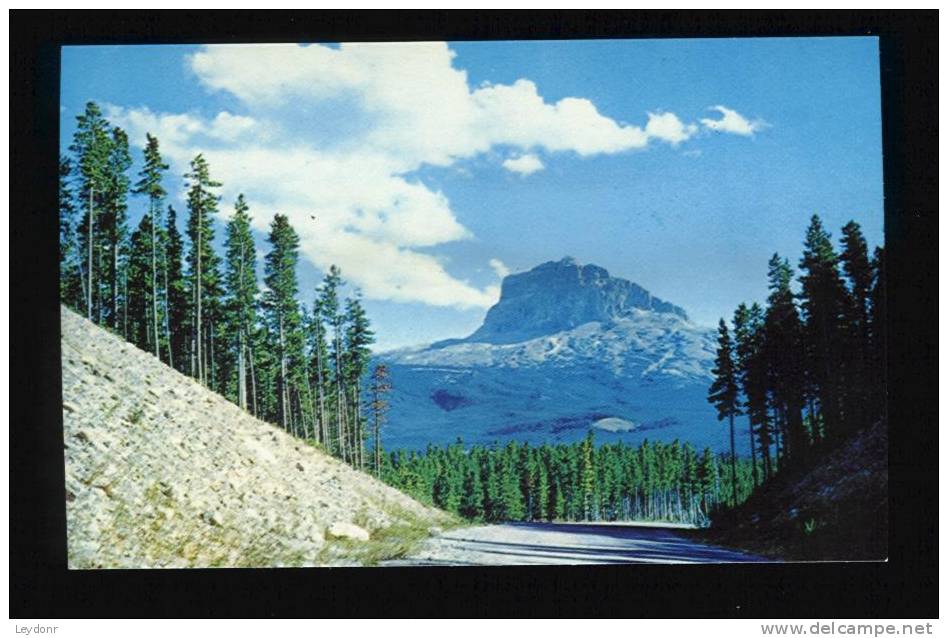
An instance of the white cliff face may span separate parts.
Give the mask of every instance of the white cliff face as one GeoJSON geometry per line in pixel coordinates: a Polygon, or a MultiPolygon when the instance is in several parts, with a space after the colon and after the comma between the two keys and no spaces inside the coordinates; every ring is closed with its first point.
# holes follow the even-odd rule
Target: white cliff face
{"type": "Polygon", "coordinates": [[[427,347],[389,352],[378,357],[390,366],[393,380],[392,409],[385,437],[387,447],[423,447],[428,443],[447,443],[460,437],[467,443],[487,443],[512,439],[532,442],[577,440],[593,427],[602,441],[685,440],[723,450],[729,445],[724,430],[706,399],[716,345],[713,331],[691,323],[683,309],[656,298],[636,284],[610,276],[604,269],[566,259],[505,278],[500,301],[488,312],[482,327],[465,339],[443,341],[427,347]]]}

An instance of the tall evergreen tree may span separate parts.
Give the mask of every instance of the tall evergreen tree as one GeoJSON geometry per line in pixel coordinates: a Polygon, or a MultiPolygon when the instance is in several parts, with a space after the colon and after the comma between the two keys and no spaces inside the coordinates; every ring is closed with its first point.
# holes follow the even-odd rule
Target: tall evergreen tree
{"type": "Polygon", "coordinates": [[[886,398],[886,351],[887,347],[886,332],[887,311],[886,302],[885,252],[882,247],[877,247],[874,252],[872,264],[872,283],[870,293],[870,325],[869,329],[870,349],[870,379],[869,384],[872,390],[872,418],[885,418],[886,398]]]}
{"type": "Polygon", "coordinates": [[[743,396],[741,403],[744,412],[748,417],[748,432],[752,463],[752,474],[754,485],[758,485],[755,427],[755,422],[752,406],[753,402],[751,398],[754,393],[753,380],[751,372],[755,357],[759,356],[757,349],[757,332],[760,328],[759,306],[756,316],[745,303],[740,303],[733,317],[735,374],[738,387],[743,396]]]}
{"type": "Polygon", "coordinates": [[[59,171],[60,259],[60,296],[61,302],[80,312],[83,307],[83,301],[80,262],[81,256],[77,242],[77,223],[75,217],[76,209],[73,190],[70,181],[73,170],[72,163],[68,157],[60,156],[59,163],[59,171]]]}
{"type": "Polygon", "coordinates": [[[477,459],[472,457],[472,461],[464,465],[464,478],[459,511],[461,515],[470,520],[484,519],[484,491],[481,478],[481,469],[478,464],[477,459]]]}
{"type": "Polygon", "coordinates": [[[329,364],[330,359],[326,338],[326,331],[323,323],[324,315],[322,305],[322,288],[317,288],[315,301],[310,319],[308,332],[310,340],[309,344],[311,376],[315,384],[313,399],[317,402],[313,409],[317,416],[319,441],[331,451],[332,447],[327,414],[326,397],[328,393],[327,388],[330,379],[329,364]]]}
{"type": "Polygon", "coordinates": [[[142,216],[138,226],[131,236],[128,257],[123,278],[125,305],[123,332],[128,340],[139,348],[147,352],[152,351],[155,338],[151,316],[152,308],[150,296],[150,262],[152,227],[152,218],[147,214],[142,216]]]}
{"type": "Polygon", "coordinates": [[[590,431],[582,442],[580,447],[581,453],[581,482],[582,504],[582,512],[583,520],[590,521],[593,513],[595,482],[596,473],[593,454],[594,443],[592,430],[590,431]]]}
{"type": "MultiPolygon", "coordinates": [[[[163,174],[169,167],[162,159],[157,138],[146,132],[146,145],[144,151],[144,163],[139,175],[139,181],[135,184],[134,193],[144,195],[148,200],[148,214],[151,219],[151,240],[150,289],[152,328],[154,336],[160,334],[159,325],[161,319],[159,309],[159,254],[164,243],[159,241],[163,200],[166,195],[162,182],[163,174]]],[[[156,338],[154,342],[154,355],[160,359],[160,339],[156,338]]],[[[162,294],[166,297],[167,289],[162,294]]],[[[160,260],[165,260],[161,254],[160,260]]]]}
{"type": "Polygon", "coordinates": [[[805,327],[805,338],[808,369],[812,375],[812,384],[818,397],[820,417],[827,436],[839,441],[843,433],[841,396],[841,376],[837,364],[841,358],[840,349],[843,343],[841,331],[844,299],[844,287],[838,271],[838,258],[833,248],[829,233],[825,231],[819,217],[814,215],[807,230],[801,262],[801,306],[805,327]]]}
{"type": "Polygon", "coordinates": [[[374,334],[370,328],[369,321],[361,302],[358,292],[355,297],[347,299],[345,317],[345,378],[349,396],[347,400],[351,402],[351,416],[348,420],[351,425],[352,440],[350,446],[353,451],[353,463],[362,467],[364,454],[364,442],[363,421],[361,411],[361,391],[362,381],[367,371],[370,355],[369,347],[374,341],[374,334]]]}
{"type": "Polygon", "coordinates": [[[182,236],[177,227],[177,214],[174,207],[168,206],[165,233],[166,241],[163,253],[163,276],[166,293],[165,300],[166,306],[164,314],[166,319],[165,329],[169,352],[169,364],[182,372],[188,372],[188,302],[187,283],[183,268],[184,249],[182,236]]]}
{"type": "Polygon", "coordinates": [[[120,263],[123,258],[121,252],[125,244],[127,233],[127,200],[130,184],[128,171],[132,164],[127,135],[121,128],[116,127],[111,130],[111,141],[108,157],[101,218],[104,236],[103,254],[106,255],[107,265],[103,268],[106,280],[103,295],[108,299],[104,309],[108,315],[110,324],[113,330],[118,331],[120,324],[120,286],[119,277],[120,263]]]}
{"type": "Polygon", "coordinates": [[[236,365],[236,397],[238,405],[244,410],[248,410],[248,400],[252,392],[248,392],[249,372],[249,359],[251,352],[251,334],[256,322],[256,300],[258,292],[256,273],[256,253],[251,228],[251,217],[244,197],[241,193],[236,200],[234,213],[226,228],[225,283],[227,294],[225,305],[227,311],[229,328],[236,365]]]}
{"type": "Polygon", "coordinates": [[[735,417],[740,414],[738,395],[737,377],[735,373],[734,349],[726,323],[722,317],[719,323],[718,349],[712,373],[715,378],[709,390],[708,401],[716,407],[719,420],[729,419],[730,429],[731,475],[734,488],[733,495],[733,503],[738,503],[736,488],[736,460],[734,422],[735,417]]]}
{"type": "Polygon", "coordinates": [[[188,283],[191,311],[189,319],[191,331],[190,356],[191,360],[191,375],[207,386],[210,380],[209,361],[213,332],[214,314],[220,292],[219,269],[220,258],[213,252],[212,243],[214,238],[213,217],[217,210],[219,196],[212,190],[222,185],[211,179],[209,166],[203,155],[199,154],[190,162],[190,172],[184,176],[188,181],[187,205],[189,210],[187,232],[190,243],[188,258],[188,283]]]}
{"type": "Polygon", "coordinates": [[[285,215],[276,214],[272,223],[268,239],[272,248],[265,258],[265,282],[267,289],[265,296],[265,305],[270,315],[271,324],[278,338],[280,424],[289,432],[292,428],[290,412],[291,388],[290,371],[294,337],[301,330],[299,308],[296,299],[298,288],[296,273],[298,257],[299,237],[290,225],[285,215]]]}
{"type": "Polygon", "coordinates": [[[388,367],[384,364],[378,364],[373,368],[369,390],[371,397],[369,406],[373,421],[373,435],[374,441],[373,450],[375,471],[377,478],[381,477],[382,452],[381,429],[387,418],[387,413],[389,405],[387,397],[392,388],[388,367]]]}
{"type": "Polygon", "coordinates": [[[792,269],[788,261],[774,254],[769,263],[768,278],[770,293],[764,323],[764,355],[767,361],[772,404],[774,409],[776,430],[783,441],[783,453],[789,457],[796,455],[802,458],[808,443],[802,418],[805,361],[801,354],[803,349],[803,329],[790,285],[793,277],[792,269]]]}
{"type": "Polygon", "coordinates": [[[847,285],[844,306],[844,323],[845,345],[842,351],[843,357],[841,362],[848,385],[844,388],[844,411],[849,422],[849,429],[867,425],[872,401],[871,388],[870,314],[871,310],[870,297],[873,275],[866,241],[857,222],[851,221],[842,228],[840,262],[847,285]]]}
{"type": "Polygon", "coordinates": [[[108,185],[111,142],[108,124],[95,102],[88,102],[82,115],[77,116],[77,124],[70,150],[75,160],[74,166],[79,185],[78,196],[85,210],[84,220],[79,229],[81,250],[83,254],[82,265],[86,315],[89,320],[98,320],[101,299],[100,282],[102,273],[98,267],[102,244],[102,231],[96,217],[100,202],[104,200],[104,192],[108,185]]]}
{"type": "Polygon", "coordinates": [[[344,317],[340,311],[339,290],[343,284],[340,270],[333,264],[323,280],[318,306],[329,332],[331,366],[333,371],[332,384],[332,401],[334,412],[335,431],[331,435],[335,440],[334,449],[343,459],[348,458],[348,452],[345,445],[346,438],[345,405],[345,380],[343,362],[344,355],[342,338],[344,317]]]}

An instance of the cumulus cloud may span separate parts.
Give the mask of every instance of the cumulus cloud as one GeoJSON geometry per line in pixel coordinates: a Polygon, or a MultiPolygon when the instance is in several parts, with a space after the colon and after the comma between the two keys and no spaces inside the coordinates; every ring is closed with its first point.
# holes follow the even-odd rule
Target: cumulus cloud
{"type": "MultiPolygon", "coordinates": [[[[461,168],[457,163],[500,147],[513,151],[502,167],[525,176],[545,168],[538,154],[573,153],[583,157],[644,149],[654,142],[676,146],[697,134],[698,125],[685,123],[672,112],[648,113],[644,127],[617,121],[601,113],[589,99],[575,96],[548,102],[530,79],[471,87],[466,72],[454,66],[454,53],[446,43],[403,43],[349,43],[336,47],[320,45],[216,45],[204,47],[188,58],[190,70],[207,90],[231,95],[240,113],[224,111],[212,116],[190,113],[156,113],[146,108],[108,107],[107,117],[128,130],[133,142],[142,145],[146,131],[156,135],[176,174],[184,173],[191,158],[199,152],[207,157],[214,178],[224,183],[221,215],[227,217],[238,191],[246,195],[259,230],[264,230],[275,212],[287,214],[301,238],[301,253],[321,270],[338,263],[347,279],[371,298],[467,308],[487,308],[498,299],[497,286],[479,287],[449,272],[442,261],[423,249],[473,237],[456,216],[446,195],[415,177],[422,165],[461,168]]],[[[507,269],[498,259],[488,264],[499,275],[507,269]]]]}
{"type": "Polygon", "coordinates": [[[496,258],[489,259],[489,265],[496,275],[502,279],[509,275],[511,271],[501,260],[496,258]]]}
{"type": "Polygon", "coordinates": [[[502,164],[504,168],[512,172],[518,173],[522,176],[526,176],[544,169],[544,165],[540,159],[534,154],[525,154],[518,157],[506,159],[502,164]]]}
{"type": "Polygon", "coordinates": [[[723,116],[719,119],[702,118],[700,121],[703,126],[709,130],[735,134],[743,136],[751,136],[766,126],[766,123],[761,120],[750,121],[736,111],[720,105],[710,107],[710,109],[718,112],[723,116]]]}
{"type": "Polygon", "coordinates": [[[687,140],[696,134],[698,130],[698,126],[694,124],[684,124],[674,113],[648,113],[648,121],[645,130],[647,136],[665,141],[672,145],[676,145],[687,140]]]}

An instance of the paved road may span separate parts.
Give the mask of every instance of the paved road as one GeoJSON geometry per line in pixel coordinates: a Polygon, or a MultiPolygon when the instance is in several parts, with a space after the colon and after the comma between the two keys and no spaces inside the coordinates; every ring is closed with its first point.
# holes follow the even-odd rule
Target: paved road
{"type": "Polygon", "coordinates": [[[698,542],[669,529],[652,526],[532,523],[512,523],[508,524],[471,527],[450,531],[428,540],[418,552],[408,558],[384,563],[390,566],[423,565],[510,565],[565,564],[662,563],[708,563],[765,561],[761,557],[698,542]]]}

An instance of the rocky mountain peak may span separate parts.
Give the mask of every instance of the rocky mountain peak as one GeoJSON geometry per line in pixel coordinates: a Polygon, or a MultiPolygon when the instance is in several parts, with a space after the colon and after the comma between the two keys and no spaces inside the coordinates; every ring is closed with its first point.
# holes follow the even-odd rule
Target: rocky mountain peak
{"type": "Polygon", "coordinates": [[[594,264],[580,264],[576,259],[567,256],[558,261],[545,262],[526,272],[509,275],[503,280],[500,300],[489,310],[481,327],[465,340],[470,342],[511,343],[574,328],[585,323],[596,321],[605,322],[629,316],[634,309],[673,314],[687,320],[687,315],[683,309],[658,298],[637,284],[621,278],[611,276],[607,270],[594,264]]]}

